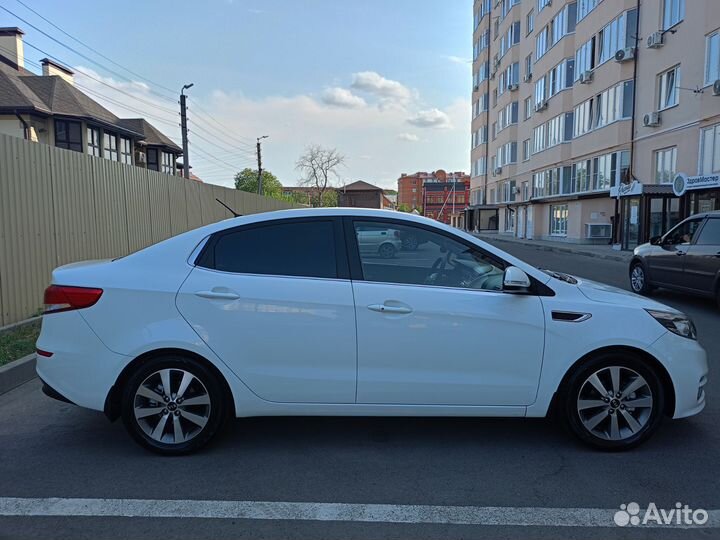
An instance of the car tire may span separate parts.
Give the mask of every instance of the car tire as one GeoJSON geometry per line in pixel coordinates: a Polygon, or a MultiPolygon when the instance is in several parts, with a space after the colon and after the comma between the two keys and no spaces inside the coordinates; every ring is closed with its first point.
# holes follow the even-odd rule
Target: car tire
{"type": "Polygon", "coordinates": [[[191,453],[201,448],[211,440],[224,424],[228,411],[228,397],[224,386],[215,374],[206,366],[194,359],[179,355],[165,355],[152,358],[142,363],[130,376],[124,386],[122,396],[122,417],[124,425],[135,441],[145,448],[163,455],[179,455],[191,453]],[[166,384],[170,389],[169,394],[165,389],[166,384]]]}
{"type": "Polygon", "coordinates": [[[389,243],[385,243],[380,245],[378,252],[381,258],[386,259],[393,258],[395,254],[395,247],[389,243]]]}
{"type": "Polygon", "coordinates": [[[658,428],[663,416],[665,404],[664,388],[657,370],[639,357],[624,353],[606,353],[584,362],[569,375],[561,394],[561,403],[564,420],[569,430],[583,442],[595,448],[610,451],[628,450],[646,441],[658,428]]]}
{"type": "Polygon", "coordinates": [[[630,284],[631,290],[637,294],[648,295],[653,291],[654,287],[649,283],[646,268],[641,262],[635,262],[631,265],[630,274],[630,284]]]}

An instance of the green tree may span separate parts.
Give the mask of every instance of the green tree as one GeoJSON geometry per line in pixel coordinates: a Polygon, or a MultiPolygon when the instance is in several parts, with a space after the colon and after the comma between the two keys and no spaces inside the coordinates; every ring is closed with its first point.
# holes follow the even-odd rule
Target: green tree
{"type": "Polygon", "coordinates": [[[401,212],[404,212],[409,213],[411,210],[409,205],[405,203],[404,203],[397,205],[397,210],[401,212]]]}
{"type": "MultiPolygon", "coordinates": [[[[235,187],[239,190],[253,193],[257,193],[258,189],[257,174],[257,169],[246,168],[239,172],[235,176],[235,187]]],[[[286,199],[283,195],[283,187],[279,180],[269,171],[263,170],[262,175],[263,195],[277,199],[286,199]]]]}

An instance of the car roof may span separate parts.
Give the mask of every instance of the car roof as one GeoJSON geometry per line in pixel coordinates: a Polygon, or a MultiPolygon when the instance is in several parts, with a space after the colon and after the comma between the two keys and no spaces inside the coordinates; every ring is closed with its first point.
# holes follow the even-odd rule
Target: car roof
{"type": "Polygon", "coordinates": [[[703,212],[691,215],[687,219],[695,218],[714,217],[720,217],[720,210],[715,210],[713,211],[703,212]]]}

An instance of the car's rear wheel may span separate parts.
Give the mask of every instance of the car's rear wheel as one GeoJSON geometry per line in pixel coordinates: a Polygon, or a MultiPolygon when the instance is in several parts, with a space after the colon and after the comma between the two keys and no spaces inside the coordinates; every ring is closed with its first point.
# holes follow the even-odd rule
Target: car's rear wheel
{"type": "Polygon", "coordinates": [[[664,410],[664,389],[659,376],[654,369],[641,359],[631,354],[610,353],[601,355],[581,365],[569,378],[563,393],[564,414],[568,427],[582,441],[594,447],[606,450],[625,450],[637,446],[649,438],[658,427],[664,410]]]}
{"type": "Polygon", "coordinates": [[[122,417],[127,430],[140,445],[157,453],[168,455],[179,455],[195,451],[208,443],[222,425],[227,413],[226,397],[223,386],[215,374],[202,364],[188,357],[170,355],[153,358],[143,363],[129,378],[124,388],[122,402],[122,417]]]}
{"type": "Polygon", "coordinates": [[[378,251],[380,256],[385,259],[392,258],[395,254],[395,247],[389,243],[385,243],[380,246],[378,251]]]}
{"type": "Polygon", "coordinates": [[[632,291],[638,294],[647,295],[652,292],[653,288],[649,282],[648,279],[647,273],[643,264],[639,262],[637,262],[632,265],[630,272],[630,283],[632,291]]]}

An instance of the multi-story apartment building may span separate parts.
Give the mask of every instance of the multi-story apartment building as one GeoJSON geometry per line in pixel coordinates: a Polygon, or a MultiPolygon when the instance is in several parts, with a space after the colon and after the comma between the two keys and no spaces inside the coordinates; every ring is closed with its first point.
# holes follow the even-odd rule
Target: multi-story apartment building
{"type": "Polygon", "coordinates": [[[720,1],[710,0],[660,0],[478,0],[474,2],[471,180],[471,203],[465,215],[468,230],[488,228],[480,216],[495,208],[499,232],[523,237],[578,242],[617,242],[629,249],[695,211],[720,207],[720,180],[715,176],[720,168],[720,100],[712,86],[720,76],[720,1]],[[681,176],[674,191],[672,182],[680,172],[691,179],[681,176]]]}
{"type": "Polygon", "coordinates": [[[398,185],[397,206],[406,206],[409,210],[422,209],[423,205],[423,186],[425,182],[439,182],[460,181],[469,180],[469,175],[464,172],[447,172],[441,169],[431,172],[417,172],[412,174],[402,173],[398,181],[398,185]]]}

